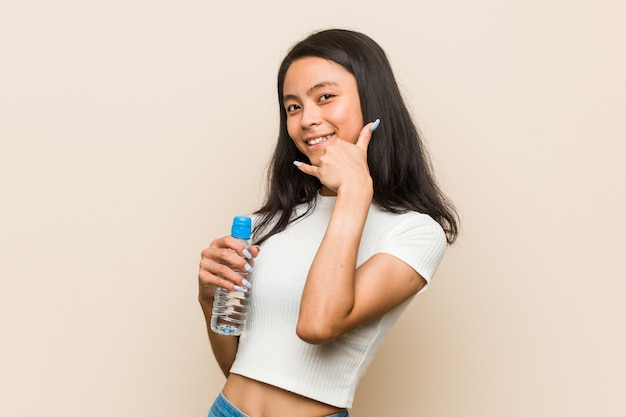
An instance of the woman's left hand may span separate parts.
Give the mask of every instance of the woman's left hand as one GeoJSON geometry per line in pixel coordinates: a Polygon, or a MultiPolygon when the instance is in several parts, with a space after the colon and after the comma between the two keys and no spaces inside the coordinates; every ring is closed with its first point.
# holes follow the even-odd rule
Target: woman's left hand
{"type": "Polygon", "coordinates": [[[364,126],[359,135],[355,144],[349,142],[338,138],[327,144],[317,166],[301,163],[297,164],[300,170],[310,175],[317,177],[324,186],[337,193],[344,187],[350,187],[354,189],[363,190],[372,189],[372,182],[367,161],[367,151],[373,132],[371,127],[376,123],[372,122],[364,126]]]}

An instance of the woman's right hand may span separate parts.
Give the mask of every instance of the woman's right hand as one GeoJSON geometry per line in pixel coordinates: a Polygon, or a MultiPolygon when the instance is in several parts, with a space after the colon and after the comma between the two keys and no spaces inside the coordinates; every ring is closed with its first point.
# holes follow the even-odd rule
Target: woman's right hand
{"type": "Polygon", "coordinates": [[[242,242],[230,236],[226,236],[213,241],[208,248],[202,250],[198,276],[199,282],[199,298],[203,301],[210,301],[213,299],[216,287],[222,287],[230,291],[236,291],[235,285],[240,289],[249,287],[250,283],[244,279],[240,273],[244,273],[251,272],[253,260],[259,253],[259,246],[253,246],[246,247],[242,242]]]}

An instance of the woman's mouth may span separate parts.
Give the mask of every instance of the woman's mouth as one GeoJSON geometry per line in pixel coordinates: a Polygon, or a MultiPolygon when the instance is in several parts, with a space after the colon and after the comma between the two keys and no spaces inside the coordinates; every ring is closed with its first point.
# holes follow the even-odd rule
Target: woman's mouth
{"type": "Polygon", "coordinates": [[[320,144],[329,140],[332,136],[332,134],[324,136],[322,136],[311,139],[306,141],[307,145],[310,147],[320,144]]]}

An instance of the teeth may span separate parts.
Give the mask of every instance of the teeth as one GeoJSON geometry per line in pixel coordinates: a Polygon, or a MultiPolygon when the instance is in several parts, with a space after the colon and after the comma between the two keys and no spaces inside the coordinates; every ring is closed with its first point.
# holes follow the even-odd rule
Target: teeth
{"type": "Polygon", "coordinates": [[[309,141],[306,143],[310,146],[312,146],[321,143],[329,138],[327,137],[329,136],[323,136],[325,137],[320,137],[309,141]]]}

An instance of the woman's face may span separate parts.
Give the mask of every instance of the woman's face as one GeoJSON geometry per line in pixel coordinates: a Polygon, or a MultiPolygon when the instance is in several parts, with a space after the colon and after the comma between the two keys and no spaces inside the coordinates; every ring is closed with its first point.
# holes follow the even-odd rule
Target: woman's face
{"type": "Polygon", "coordinates": [[[324,154],[324,148],[330,141],[339,139],[355,143],[363,126],[362,111],[355,77],[340,65],[332,61],[317,57],[303,57],[294,61],[287,70],[283,88],[283,102],[287,117],[287,130],[296,147],[309,158],[312,165],[319,165],[319,158],[324,154]]]}

